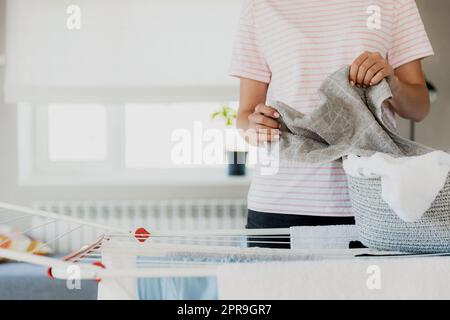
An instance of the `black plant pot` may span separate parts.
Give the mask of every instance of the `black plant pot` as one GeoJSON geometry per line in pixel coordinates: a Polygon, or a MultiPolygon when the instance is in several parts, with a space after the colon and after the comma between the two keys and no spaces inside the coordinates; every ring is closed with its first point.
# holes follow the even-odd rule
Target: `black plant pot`
{"type": "Polygon", "coordinates": [[[245,176],[246,174],[246,160],[247,152],[231,151],[227,151],[228,167],[228,175],[231,176],[245,176]]]}

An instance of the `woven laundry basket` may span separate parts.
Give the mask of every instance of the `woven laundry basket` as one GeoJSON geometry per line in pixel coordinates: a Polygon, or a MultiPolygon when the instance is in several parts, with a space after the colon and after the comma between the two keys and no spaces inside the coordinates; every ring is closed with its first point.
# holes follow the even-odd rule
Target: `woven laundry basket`
{"type": "Polygon", "coordinates": [[[349,185],[350,197],[352,204],[360,240],[366,247],[382,250],[407,252],[412,253],[450,253],[450,174],[444,187],[440,192],[429,210],[425,213],[421,219],[415,222],[406,222],[400,219],[382,198],[381,193],[381,178],[359,178],[347,175],[349,185]]]}

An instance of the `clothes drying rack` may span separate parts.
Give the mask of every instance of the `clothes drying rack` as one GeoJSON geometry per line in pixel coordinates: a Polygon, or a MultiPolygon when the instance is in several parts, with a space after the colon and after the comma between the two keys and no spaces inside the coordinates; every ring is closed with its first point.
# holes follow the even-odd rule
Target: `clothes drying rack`
{"type": "Polygon", "coordinates": [[[25,253],[4,248],[7,241],[0,242],[0,257],[8,259],[47,267],[49,277],[59,279],[67,279],[73,276],[68,270],[73,270],[73,266],[78,267],[80,279],[101,281],[106,278],[119,278],[202,277],[215,276],[219,266],[227,263],[278,262],[329,259],[345,259],[358,257],[403,256],[407,254],[378,252],[369,249],[319,250],[276,249],[256,247],[259,244],[280,244],[279,240],[283,239],[283,244],[290,244],[290,229],[263,229],[251,230],[247,229],[229,230],[193,230],[175,231],[153,230],[142,227],[135,230],[109,225],[12,204],[0,202],[0,211],[14,213],[14,217],[0,222],[1,225],[38,216],[43,218],[43,222],[20,232],[24,234],[55,223],[66,223],[71,227],[35,248],[32,252],[25,253]],[[105,231],[94,241],[84,246],[61,259],[33,254],[43,246],[49,245],[82,228],[93,228],[105,231]],[[247,243],[253,243],[255,247],[247,247],[247,243]],[[121,263],[121,261],[127,261],[132,263],[121,263]]]}
{"type": "Polygon", "coordinates": [[[0,203],[0,210],[15,213],[14,218],[0,221],[3,224],[37,216],[44,218],[43,222],[21,232],[26,233],[59,222],[70,224],[70,228],[66,231],[53,237],[30,252],[26,253],[1,248],[8,240],[3,241],[0,245],[0,257],[47,267],[49,276],[53,278],[66,279],[71,275],[66,271],[75,265],[79,267],[81,279],[100,279],[112,277],[194,277],[215,275],[216,267],[224,263],[231,257],[247,261],[283,261],[300,259],[304,258],[305,253],[282,249],[252,248],[245,247],[245,243],[263,244],[278,243],[277,240],[284,239],[284,244],[289,243],[290,229],[228,230],[149,231],[143,227],[133,230],[125,228],[101,224],[91,221],[7,203],[0,203]],[[82,228],[93,228],[105,231],[98,239],[61,259],[33,254],[43,246],[51,244],[82,228]],[[112,256],[119,257],[134,257],[135,265],[131,267],[121,268],[109,267],[104,256],[112,256]]]}

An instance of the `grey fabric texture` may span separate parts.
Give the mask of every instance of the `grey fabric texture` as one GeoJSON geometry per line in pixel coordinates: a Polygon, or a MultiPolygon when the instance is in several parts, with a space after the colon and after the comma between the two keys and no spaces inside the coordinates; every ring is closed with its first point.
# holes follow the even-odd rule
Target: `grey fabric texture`
{"type": "Polygon", "coordinates": [[[384,80],[379,85],[366,89],[352,87],[349,82],[349,73],[350,67],[346,67],[334,73],[326,79],[318,90],[321,101],[319,107],[310,113],[304,114],[279,101],[269,101],[269,105],[275,108],[281,114],[282,134],[279,144],[280,162],[297,162],[313,164],[319,164],[331,162],[338,160],[350,154],[355,154],[361,156],[370,156],[377,152],[382,152],[397,156],[410,156],[426,154],[434,150],[428,147],[401,137],[386,115],[383,103],[392,96],[388,83],[384,80]]]}

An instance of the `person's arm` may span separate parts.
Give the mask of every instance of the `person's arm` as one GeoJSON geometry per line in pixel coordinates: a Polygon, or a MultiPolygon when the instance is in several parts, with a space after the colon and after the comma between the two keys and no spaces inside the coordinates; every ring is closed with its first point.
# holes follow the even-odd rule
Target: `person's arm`
{"type": "Polygon", "coordinates": [[[429,94],[422,68],[421,62],[417,60],[404,65],[395,70],[395,75],[390,79],[389,83],[394,97],[390,102],[393,109],[402,117],[416,121],[423,121],[429,113],[431,108],[429,94]]]}
{"type": "Polygon", "coordinates": [[[265,105],[268,87],[268,84],[250,79],[242,78],[240,80],[240,100],[237,121],[237,127],[247,133],[248,133],[249,129],[257,133],[258,141],[272,141],[278,139],[280,134],[278,121],[279,115],[277,111],[273,108],[265,105]]]}
{"type": "Polygon", "coordinates": [[[350,74],[350,82],[354,85],[364,87],[376,85],[386,78],[392,91],[393,97],[389,102],[396,113],[401,117],[419,122],[425,119],[430,111],[430,104],[429,95],[422,67],[421,60],[416,60],[405,64],[394,70],[387,60],[382,57],[380,53],[365,52],[358,57],[352,64],[350,74]]]}

